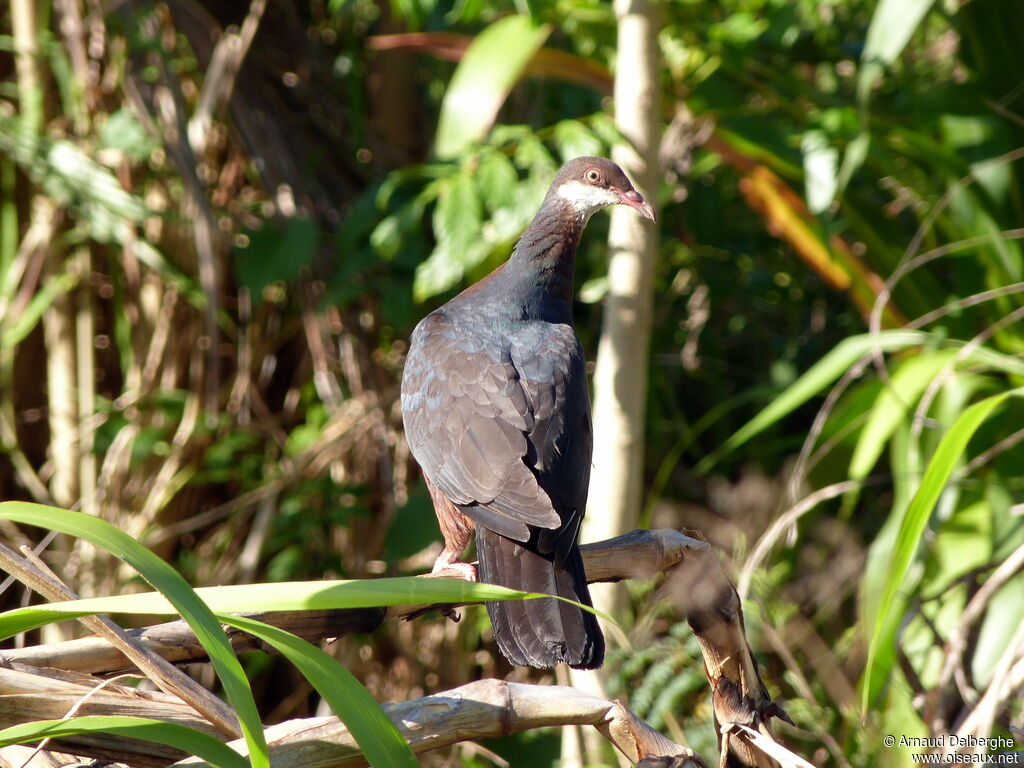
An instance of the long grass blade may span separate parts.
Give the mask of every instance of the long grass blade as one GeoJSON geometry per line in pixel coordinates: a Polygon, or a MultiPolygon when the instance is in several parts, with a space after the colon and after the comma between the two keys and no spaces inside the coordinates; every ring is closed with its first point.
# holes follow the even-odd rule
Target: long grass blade
{"type": "Polygon", "coordinates": [[[419,763],[412,750],[393,723],[367,689],[343,666],[326,652],[289,632],[251,619],[236,616],[223,618],[225,622],[258,637],[274,647],[295,664],[306,679],[328,703],[333,711],[348,728],[371,765],[399,768],[417,768],[419,763]]]}
{"type": "Polygon", "coordinates": [[[933,4],[934,0],[881,0],[874,12],[869,26],[861,59],[862,65],[859,73],[857,86],[858,98],[863,103],[868,97],[874,80],[884,68],[893,63],[903,50],[926,14],[933,4]]]}
{"type": "MultiPolygon", "coordinates": [[[[956,350],[940,350],[910,358],[900,365],[880,392],[859,435],[849,467],[848,473],[851,480],[863,480],[874,467],[897,427],[931,381],[956,354],[956,350]]],[[[851,510],[859,495],[859,488],[844,496],[843,507],[845,511],[851,510]]]]}
{"type": "MultiPolygon", "coordinates": [[[[200,588],[194,592],[215,614],[248,613],[277,610],[326,610],[440,603],[462,603],[501,599],[542,597],[538,594],[525,593],[493,585],[466,582],[458,579],[426,579],[413,577],[350,581],[308,582],[288,582],[200,588]]],[[[179,607],[159,593],[139,593],[52,603],[16,609],[0,614],[0,638],[6,638],[53,622],[98,613],[178,615],[179,607]]]]}
{"type": "Polygon", "coordinates": [[[919,332],[905,331],[886,331],[875,336],[865,334],[845,339],[752,419],[731,436],[717,449],[709,454],[694,468],[697,474],[707,473],[721,458],[739,447],[756,435],[771,426],[809,400],[822,392],[842,375],[865,354],[876,347],[886,352],[923,344],[927,339],[927,335],[919,332]]]}
{"type": "Polygon", "coordinates": [[[872,671],[881,643],[891,635],[894,625],[893,608],[920,542],[929,518],[954,469],[964,452],[970,439],[981,425],[1010,396],[1024,396],[1024,386],[986,398],[966,409],[954,423],[940,442],[926,469],[920,486],[911,501],[897,536],[876,614],[868,619],[874,623],[865,629],[870,640],[864,674],[862,706],[865,710],[878,692],[875,687],[880,683],[872,679],[872,671]]]}

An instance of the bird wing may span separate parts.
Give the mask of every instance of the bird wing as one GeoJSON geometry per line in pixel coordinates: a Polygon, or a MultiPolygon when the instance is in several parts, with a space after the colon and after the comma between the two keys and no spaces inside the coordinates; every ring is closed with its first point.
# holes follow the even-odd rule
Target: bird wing
{"type": "Polygon", "coordinates": [[[591,444],[589,404],[579,343],[571,327],[537,323],[505,334],[484,335],[454,324],[442,310],[426,317],[414,332],[402,382],[402,406],[406,435],[413,454],[432,483],[479,524],[517,541],[528,541],[531,527],[551,530],[550,536],[561,540],[564,531],[573,541],[585,503],[591,444]]]}
{"type": "Polygon", "coordinates": [[[527,326],[512,337],[510,356],[535,424],[527,435],[528,453],[524,460],[532,467],[539,482],[563,517],[563,524],[570,522],[567,517],[580,518],[585,509],[590,474],[593,443],[590,404],[582,350],[572,326],[563,324],[536,323],[527,326]]]}

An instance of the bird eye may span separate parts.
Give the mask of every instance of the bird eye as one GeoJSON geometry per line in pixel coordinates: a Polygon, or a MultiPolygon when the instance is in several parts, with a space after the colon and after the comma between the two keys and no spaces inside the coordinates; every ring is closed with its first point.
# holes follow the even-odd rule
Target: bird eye
{"type": "Polygon", "coordinates": [[[588,182],[594,183],[598,183],[601,179],[601,174],[599,170],[595,168],[591,168],[585,172],[585,177],[588,182]]]}

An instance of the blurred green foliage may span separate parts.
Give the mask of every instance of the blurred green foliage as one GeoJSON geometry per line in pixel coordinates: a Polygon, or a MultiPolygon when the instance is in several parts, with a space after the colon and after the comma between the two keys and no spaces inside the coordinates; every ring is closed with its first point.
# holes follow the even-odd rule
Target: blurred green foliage
{"type": "MultiPolygon", "coordinates": [[[[821,765],[908,765],[910,752],[882,748],[880,732],[927,735],[963,725],[984,695],[996,697],[991,734],[1023,726],[1019,689],[1000,693],[992,677],[1007,674],[1024,612],[1020,573],[999,570],[1024,544],[1021,398],[1007,397],[968,430],[963,420],[973,406],[1021,387],[1024,188],[1024,7],[1016,0],[933,3],[929,0],[673,0],[660,4],[665,173],[656,197],[661,235],[649,375],[644,524],[698,527],[733,559],[765,680],[800,726],[783,739],[821,765]],[[940,454],[952,434],[966,449],[940,454]]],[[[503,262],[565,158],[608,152],[621,138],[608,114],[616,35],[613,5],[597,0],[404,0],[390,4],[332,0],[268,14],[196,167],[184,168],[153,104],[128,92],[149,83],[176,90],[186,118],[196,110],[210,63],[209,34],[241,22],[242,10],[216,1],[200,24],[178,2],[167,3],[161,37],[141,33],[150,6],[90,20],[115,42],[86,56],[101,78],[78,83],[71,43],[48,14],[39,38],[47,89],[22,102],[15,80],[9,24],[0,27],[5,79],[0,90],[0,385],[3,422],[0,494],[23,498],[54,471],[41,374],[48,355],[42,325],[64,295],[91,296],[97,370],[92,456],[101,464],[99,513],[165,550],[194,581],[233,581],[247,541],[256,555],[248,575],[281,580],[425,569],[436,533],[425,490],[403,450],[395,401],[405,341],[418,318],[503,262]],[[219,415],[199,419],[205,308],[186,171],[197,175],[219,228],[219,415]],[[36,194],[58,210],[46,249],[34,249],[36,194]],[[500,108],[494,125],[473,92],[490,94],[500,108]],[[84,274],[69,255],[82,245],[92,260],[84,274]],[[261,502],[273,513],[256,525],[261,502]]],[[[608,686],[644,716],[713,756],[715,744],[697,648],[685,625],[669,623],[643,591],[632,595],[634,654],[609,654],[608,686]]],[[[360,648],[338,650],[385,698],[506,670],[475,654],[484,621],[480,616],[453,641],[434,624],[379,633],[360,648]]],[[[606,218],[593,219],[578,255],[576,322],[591,360],[597,345],[606,277],[606,218]]],[[[490,745],[501,754],[556,754],[551,735],[490,745]]]]}

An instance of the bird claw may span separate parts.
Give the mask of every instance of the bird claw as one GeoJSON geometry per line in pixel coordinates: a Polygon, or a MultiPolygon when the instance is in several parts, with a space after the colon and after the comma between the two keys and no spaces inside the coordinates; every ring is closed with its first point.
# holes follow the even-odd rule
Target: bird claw
{"type": "MultiPolygon", "coordinates": [[[[447,557],[443,552],[438,558],[429,576],[439,578],[456,578],[473,583],[477,581],[477,569],[471,564],[447,557]]],[[[461,620],[461,616],[453,606],[437,606],[440,614],[456,623],[461,620]]]]}
{"type": "Polygon", "coordinates": [[[443,616],[449,619],[454,623],[459,623],[461,620],[461,615],[454,607],[449,607],[445,608],[440,608],[439,612],[443,616]]]}

